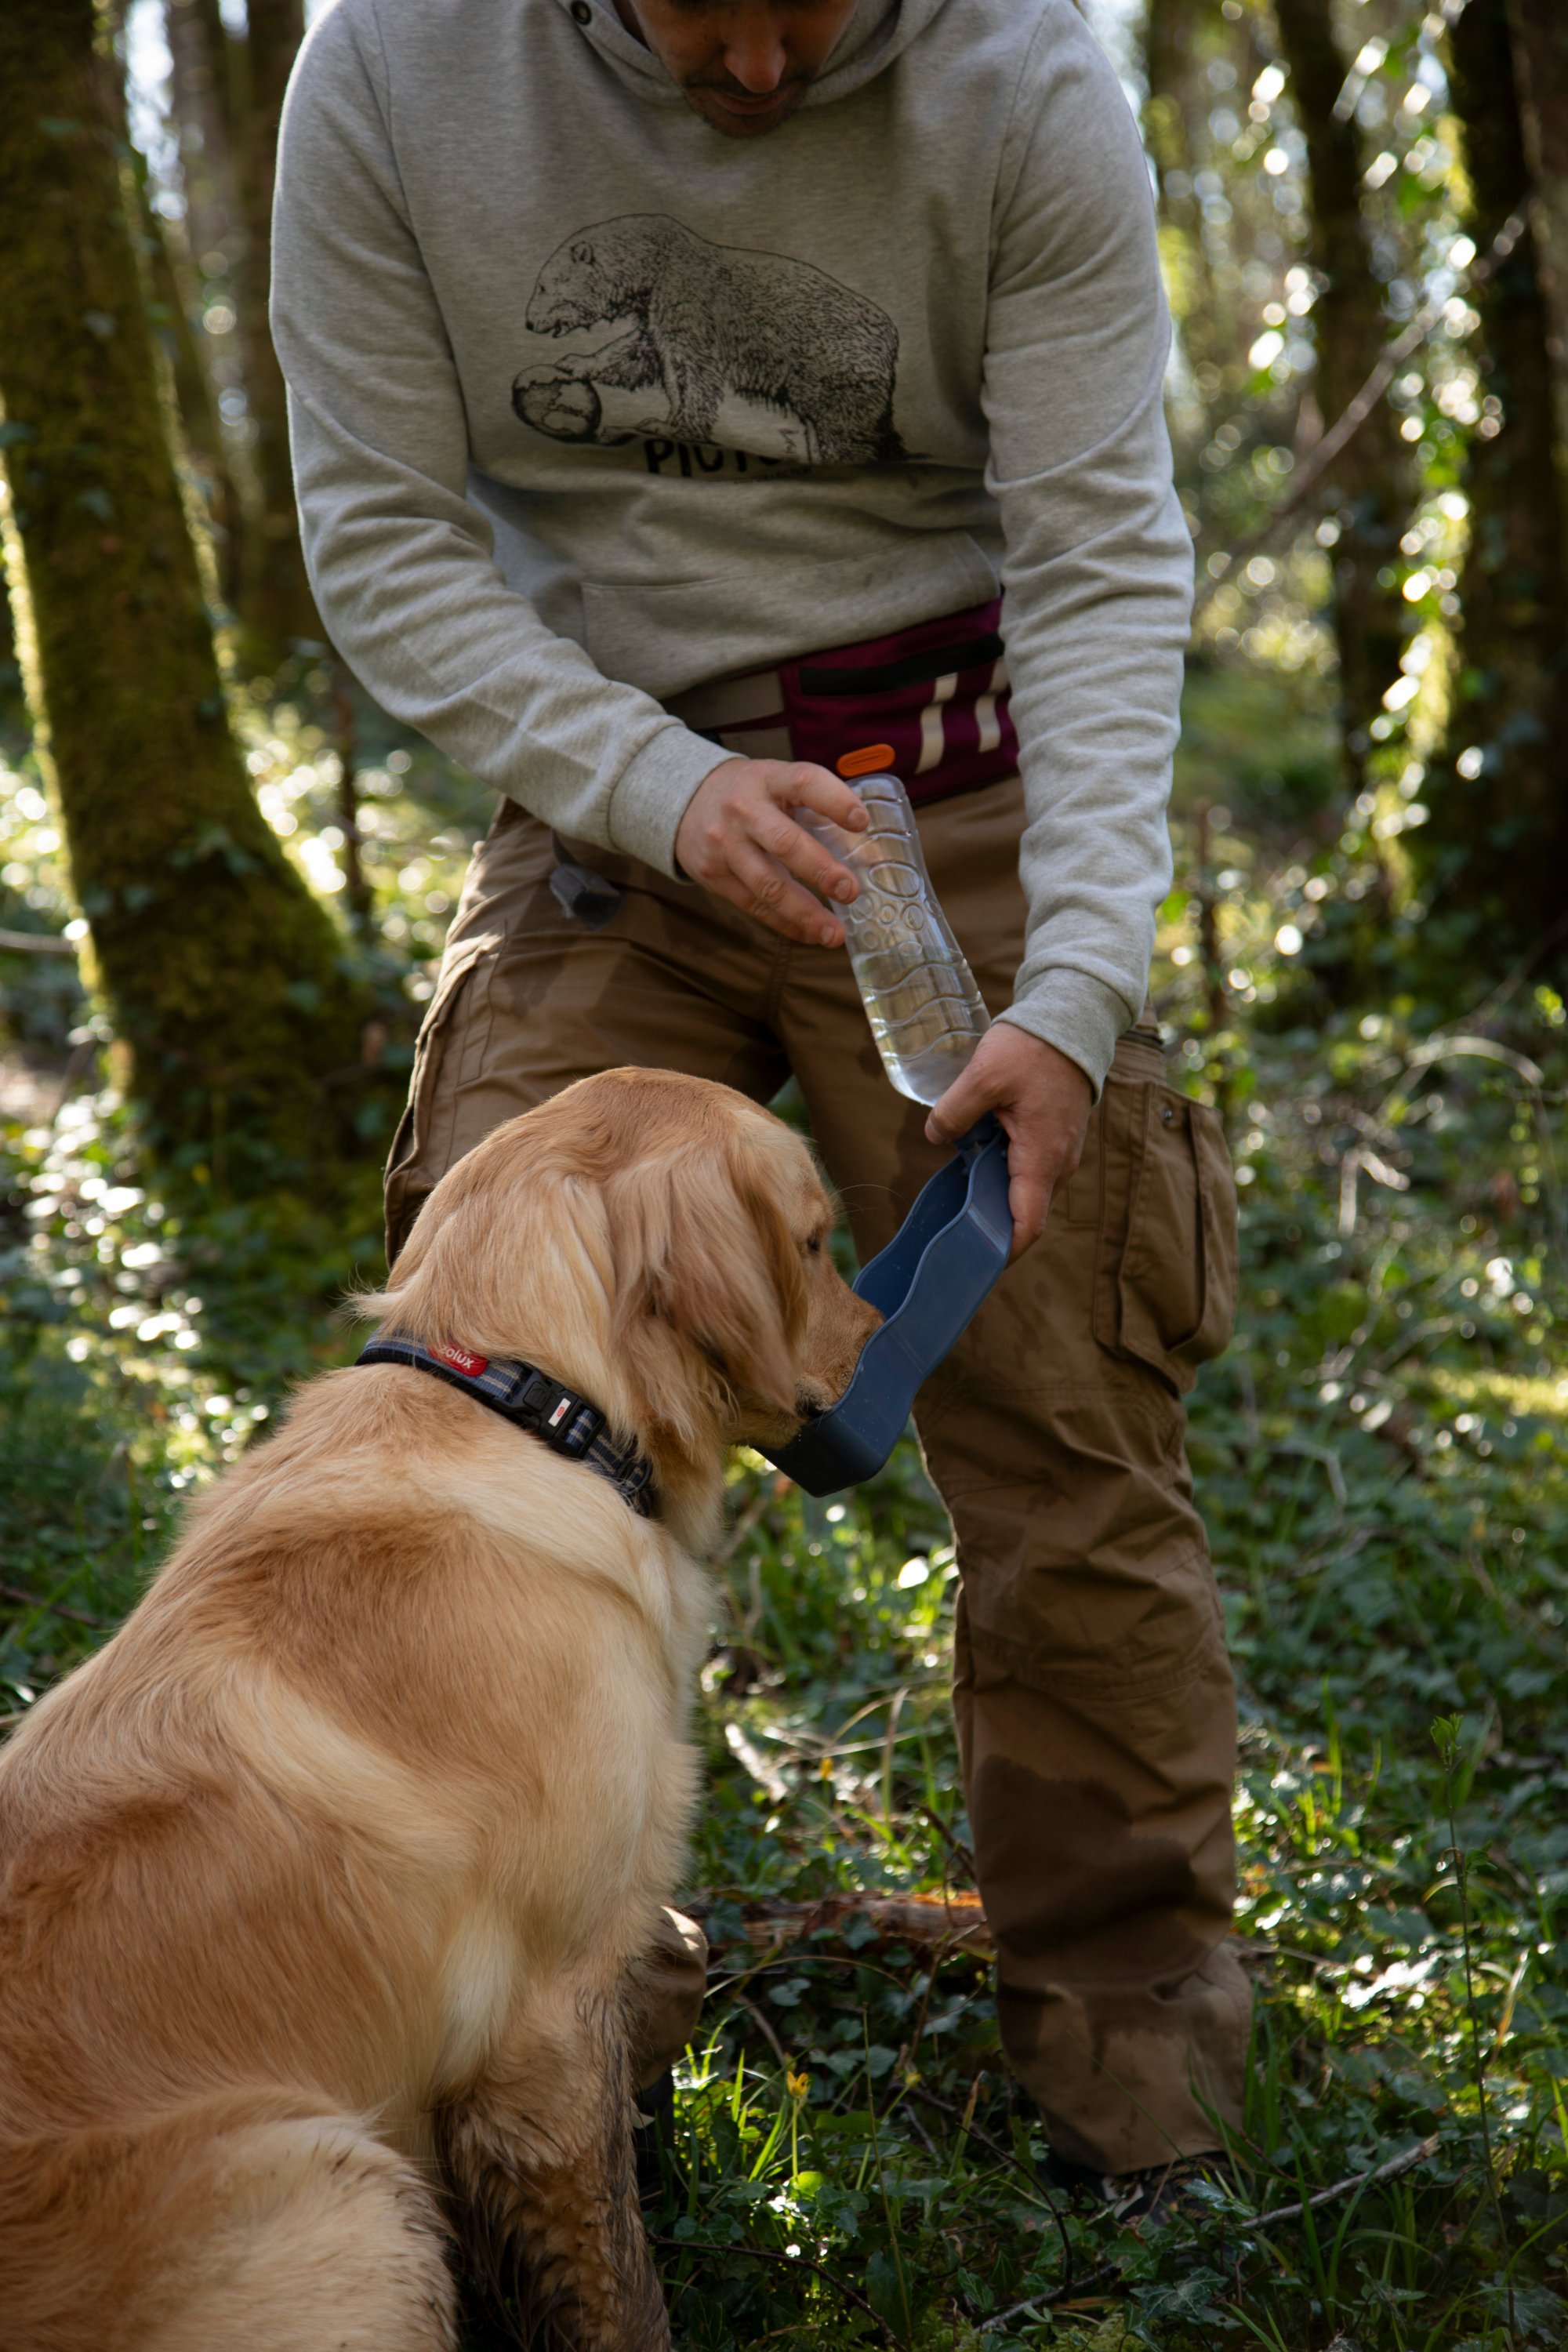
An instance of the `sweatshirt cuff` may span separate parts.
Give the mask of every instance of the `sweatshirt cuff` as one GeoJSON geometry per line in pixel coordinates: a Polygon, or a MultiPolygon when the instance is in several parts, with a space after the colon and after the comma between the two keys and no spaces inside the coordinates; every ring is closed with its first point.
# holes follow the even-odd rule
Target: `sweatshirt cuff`
{"type": "Polygon", "coordinates": [[[1118,991],[1091,974],[1068,966],[1045,970],[1029,983],[1024,995],[999,1016],[1055,1047],[1084,1071],[1098,1102],[1119,1040],[1134,1017],[1118,991]]]}
{"type": "Polygon", "coordinates": [[[607,824],[610,847],[623,855],[637,858],[672,878],[680,878],[675,851],[676,835],[690,799],[708,773],[736,755],[672,720],[648,740],[625,767],[610,798],[607,824]]]}

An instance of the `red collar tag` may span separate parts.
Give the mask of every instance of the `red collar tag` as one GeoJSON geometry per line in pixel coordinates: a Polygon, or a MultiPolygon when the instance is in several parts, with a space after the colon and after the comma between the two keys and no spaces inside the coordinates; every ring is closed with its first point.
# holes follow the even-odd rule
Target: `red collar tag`
{"type": "Polygon", "coordinates": [[[428,1347],[428,1354],[466,1376],[477,1379],[487,1370],[489,1360],[457,1346],[433,1344],[428,1347]]]}

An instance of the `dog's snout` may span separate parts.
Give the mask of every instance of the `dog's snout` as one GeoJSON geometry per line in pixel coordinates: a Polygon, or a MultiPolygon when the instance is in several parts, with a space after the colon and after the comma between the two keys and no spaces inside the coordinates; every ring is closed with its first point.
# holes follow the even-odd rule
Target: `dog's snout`
{"type": "Polygon", "coordinates": [[[796,1384],[796,1411],[804,1423],[816,1418],[837,1403],[852,1381],[866,1342],[884,1320],[880,1313],[844,1286],[837,1286],[822,1325],[813,1333],[815,1361],[796,1384]]]}

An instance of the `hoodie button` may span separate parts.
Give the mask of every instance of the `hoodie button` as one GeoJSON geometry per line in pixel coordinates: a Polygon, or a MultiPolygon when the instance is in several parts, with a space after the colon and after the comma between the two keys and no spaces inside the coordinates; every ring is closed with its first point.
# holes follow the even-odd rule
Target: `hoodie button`
{"type": "Polygon", "coordinates": [[[593,11],[588,0],[573,0],[570,13],[574,22],[580,26],[586,26],[592,20],[593,11]]]}

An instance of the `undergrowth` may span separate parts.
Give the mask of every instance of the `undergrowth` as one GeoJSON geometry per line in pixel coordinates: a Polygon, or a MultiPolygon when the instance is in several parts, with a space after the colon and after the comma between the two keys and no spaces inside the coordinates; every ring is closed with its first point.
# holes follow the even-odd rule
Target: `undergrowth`
{"type": "MultiPolygon", "coordinates": [[[[1241,1331],[1194,1397],[1191,1442],[1243,1695],[1240,1946],[1258,1993],[1248,2100],[1231,2190],[1199,2192],[1187,2217],[1140,2236],[1042,2185],[1042,2134],[1000,2060],[985,1951],[961,1906],[945,1942],[918,1936],[873,1898],[973,1886],[946,1688],[956,1572],[946,1520],[909,1443],[874,1483],[824,1507],[739,1454],[698,1715],[708,1780],[687,1895],[714,1948],[704,2036],[678,2078],[676,2162],[649,2221],[679,2340],[696,2352],[885,2344],[956,2352],[1264,2345],[1276,2352],[1502,2352],[1568,2343],[1567,1748],[1562,1655],[1568,1557],[1563,1202],[1552,1150],[1568,1067],[1562,1003],[1527,984],[1468,1023],[1392,995],[1369,1013],[1325,1011],[1312,971],[1357,869],[1341,849],[1282,872],[1205,810],[1194,870],[1165,909],[1160,980],[1178,1082],[1224,1102],[1241,1174],[1247,1274],[1241,1331]]],[[[251,1210],[175,1216],[149,1195],[113,1095],[66,1089],[52,1116],[20,1115],[0,1129],[0,1712],[14,1721],[120,1619],[174,1538],[183,1496],[262,1434],[293,1380],[350,1350],[332,1297],[376,1271],[372,1231],[331,1251],[251,1210]]]]}

